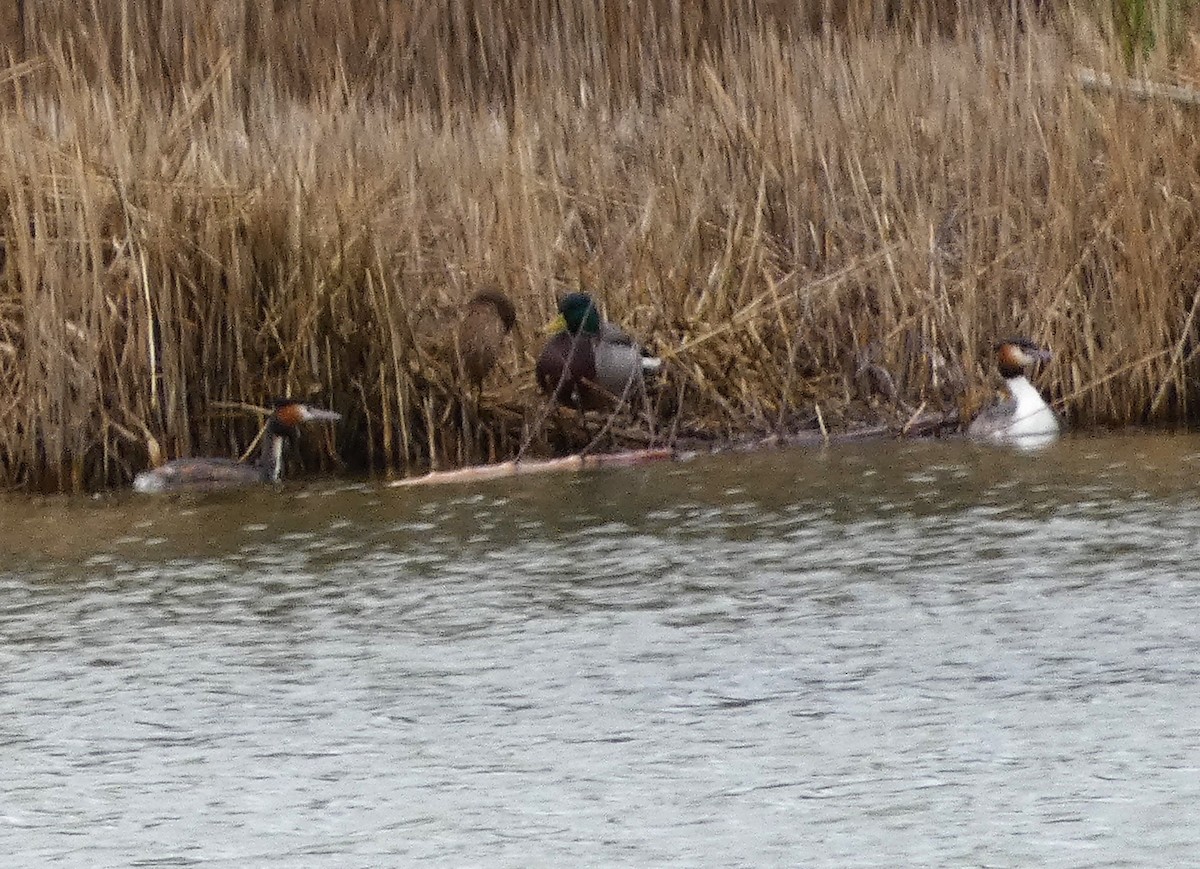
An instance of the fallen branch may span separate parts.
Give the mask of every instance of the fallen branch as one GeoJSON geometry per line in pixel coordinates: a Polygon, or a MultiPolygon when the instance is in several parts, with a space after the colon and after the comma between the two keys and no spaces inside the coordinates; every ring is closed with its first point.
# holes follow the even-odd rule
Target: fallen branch
{"type": "Polygon", "coordinates": [[[949,428],[958,428],[958,413],[945,413],[914,414],[903,426],[882,425],[841,432],[805,431],[756,439],[751,441],[728,444],[691,444],[691,448],[680,452],[673,448],[654,448],[630,450],[606,454],[578,454],[547,460],[511,460],[495,464],[472,466],[454,470],[431,472],[422,476],[394,481],[386,485],[393,487],[404,487],[474,482],[544,473],[569,472],[610,467],[629,467],[676,459],[684,452],[690,455],[725,452],[752,452],[764,449],[797,446],[820,446],[878,440],[894,437],[912,438],[934,436],[949,428]]]}
{"type": "Polygon", "coordinates": [[[714,447],[712,451],[750,452],[768,448],[805,446],[814,447],[854,443],[892,438],[916,438],[936,436],[948,430],[956,430],[959,426],[957,410],[946,413],[929,413],[912,416],[903,426],[880,425],[826,434],[818,430],[809,430],[785,434],[777,434],[754,440],[714,447]]]}
{"type": "Polygon", "coordinates": [[[607,467],[625,467],[675,459],[675,450],[668,448],[657,448],[606,454],[573,455],[565,457],[540,461],[516,460],[490,465],[473,466],[451,471],[431,472],[423,476],[396,481],[388,484],[393,487],[402,487],[478,481],[553,472],[567,472],[607,467]]]}
{"type": "Polygon", "coordinates": [[[1114,81],[1109,75],[1078,66],[1075,71],[1076,78],[1085,90],[1122,94],[1138,99],[1146,100],[1154,98],[1165,99],[1178,103],[1190,105],[1200,105],[1200,91],[1177,85],[1162,84],[1142,79],[1130,79],[1122,81],[1114,81]]]}

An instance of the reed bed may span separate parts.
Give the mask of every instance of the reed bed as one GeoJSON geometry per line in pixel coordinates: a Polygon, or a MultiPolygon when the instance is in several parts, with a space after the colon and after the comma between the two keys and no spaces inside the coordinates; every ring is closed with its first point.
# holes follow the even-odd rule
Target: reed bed
{"type": "MultiPolygon", "coordinates": [[[[1190,423],[1195,415],[1200,258],[1195,211],[1200,175],[1195,104],[1081,88],[1072,66],[1083,61],[1119,79],[1130,69],[1187,86],[1193,59],[1185,39],[1149,41],[1130,58],[1105,15],[1081,5],[1050,13],[1031,3],[649,2],[630,15],[624,2],[297,2],[288,18],[272,19],[267,2],[63,3],[17,6],[0,86],[0,479],[14,487],[77,490],[119,485],[160,456],[240,453],[261,422],[250,409],[276,394],[302,395],[346,415],[336,432],[307,432],[299,450],[306,469],[398,473],[577,448],[587,441],[571,412],[550,410],[533,385],[533,364],[558,293],[580,287],[667,360],[646,405],[623,413],[608,431],[616,443],[642,445],[909,418],[919,410],[971,410],[995,387],[988,348],[996,337],[1018,332],[1051,345],[1057,357],[1038,381],[1077,426],[1190,423]],[[498,286],[514,300],[519,322],[477,404],[451,348],[456,308],[484,283],[498,286]]],[[[1187,15],[1163,16],[1158,32],[1187,33],[1187,15]]]]}

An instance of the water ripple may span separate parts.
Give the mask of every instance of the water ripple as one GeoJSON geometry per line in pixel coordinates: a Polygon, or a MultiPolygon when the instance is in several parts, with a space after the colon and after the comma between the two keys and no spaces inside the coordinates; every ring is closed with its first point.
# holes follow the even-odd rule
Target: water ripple
{"type": "Polygon", "coordinates": [[[0,504],[6,532],[0,578],[0,758],[8,783],[0,809],[0,848],[18,865],[385,866],[426,860],[455,865],[1172,865],[1192,862],[1198,843],[1190,813],[1200,793],[1200,728],[1191,702],[1200,670],[1200,604],[1191,566],[1200,502],[1178,469],[1200,462],[1200,440],[1149,438],[1066,441],[1038,459],[959,445],[905,445],[697,460],[678,466],[485,485],[478,491],[404,492],[361,486],[168,503],[119,498],[97,503],[0,504]]]}

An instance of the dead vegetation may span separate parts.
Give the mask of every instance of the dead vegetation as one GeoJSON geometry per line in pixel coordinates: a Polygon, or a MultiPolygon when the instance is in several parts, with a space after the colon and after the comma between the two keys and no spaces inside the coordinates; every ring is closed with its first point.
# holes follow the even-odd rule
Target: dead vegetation
{"type": "MultiPolygon", "coordinates": [[[[7,31],[12,63],[0,76],[0,477],[10,485],[75,490],[121,484],[161,453],[237,455],[252,438],[259,419],[227,408],[295,393],[344,412],[344,424],[301,445],[307,468],[399,472],[581,447],[570,412],[550,413],[534,387],[533,364],[558,293],[583,288],[667,362],[652,402],[653,429],[633,415],[610,428],[618,442],[643,447],[675,436],[719,438],[913,418],[919,411],[969,409],[993,387],[987,349],[998,334],[1025,333],[1057,352],[1039,382],[1076,424],[1187,423],[1195,416],[1200,259],[1195,211],[1200,179],[1196,105],[1153,91],[1083,88],[1072,67],[1080,61],[1118,80],[1125,68],[1093,9],[1068,4],[1052,16],[1032,3],[649,2],[298,2],[274,18],[269,2],[63,3],[21,4],[24,18],[7,31]],[[475,404],[475,383],[436,337],[451,334],[456,308],[488,284],[512,298],[518,317],[475,404]]],[[[1139,71],[1187,88],[1194,57],[1164,45],[1139,60],[1139,71]]]]}

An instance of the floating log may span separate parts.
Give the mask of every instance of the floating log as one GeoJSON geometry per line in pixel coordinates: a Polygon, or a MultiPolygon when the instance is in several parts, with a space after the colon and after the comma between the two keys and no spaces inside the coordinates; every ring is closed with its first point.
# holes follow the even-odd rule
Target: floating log
{"type": "Polygon", "coordinates": [[[836,445],[897,438],[912,439],[937,436],[948,430],[957,430],[959,423],[957,410],[946,413],[923,413],[910,418],[903,426],[889,425],[880,425],[842,431],[832,431],[827,434],[814,430],[772,435],[748,441],[710,446],[710,451],[750,452],[771,448],[836,445]]]}
{"type": "MultiPolygon", "coordinates": [[[[405,487],[473,482],[543,473],[570,472],[609,467],[627,467],[674,460],[685,453],[674,448],[665,447],[630,450],[603,454],[578,454],[546,460],[511,460],[495,464],[471,466],[455,470],[431,472],[422,476],[394,481],[386,485],[392,487],[405,487]]],[[[883,425],[827,434],[817,431],[805,431],[782,435],[773,435],[751,441],[731,444],[698,444],[685,451],[688,456],[725,451],[746,452],[789,446],[811,446],[879,440],[891,437],[915,438],[935,435],[948,428],[958,428],[958,412],[917,414],[902,427],[883,425]]]]}
{"type": "Polygon", "coordinates": [[[496,464],[475,466],[454,470],[429,473],[423,476],[394,481],[388,485],[395,487],[471,482],[526,475],[557,472],[568,472],[607,467],[627,467],[675,459],[675,451],[669,447],[628,451],[608,454],[579,454],[547,460],[523,461],[512,460],[496,464]]]}

